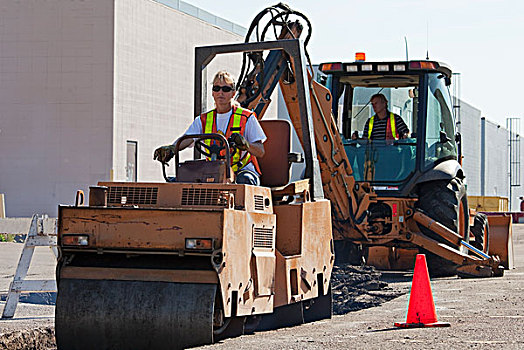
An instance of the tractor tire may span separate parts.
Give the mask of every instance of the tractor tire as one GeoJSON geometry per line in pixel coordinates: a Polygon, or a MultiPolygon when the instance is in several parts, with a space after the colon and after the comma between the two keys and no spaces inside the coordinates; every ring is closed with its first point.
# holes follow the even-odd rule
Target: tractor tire
{"type": "Polygon", "coordinates": [[[477,213],[474,218],[474,224],[470,227],[470,231],[474,237],[474,240],[471,245],[487,254],[489,250],[489,227],[487,215],[481,213],[477,213]]]}
{"type": "MultiPolygon", "coordinates": [[[[458,233],[462,236],[464,241],[469,242],[469,212],[466,191],[463,181],[459,178],[454,178],[449,181],[443,180],[429,182],[419,185],[417,207],[430,217],[450,229],[458,233]]],[[[430,275],[435,276],[451,276],[456,274],[456,269],[457,265],[445,259],[426,250],[421,249],[421,253],[426,254],[430,275]]],[[[419,226],[423,234],[437,241],[448,245],[455,249],[460,249],[460,247],[452,244],[432,231],[420,225],[419,226]]]]}

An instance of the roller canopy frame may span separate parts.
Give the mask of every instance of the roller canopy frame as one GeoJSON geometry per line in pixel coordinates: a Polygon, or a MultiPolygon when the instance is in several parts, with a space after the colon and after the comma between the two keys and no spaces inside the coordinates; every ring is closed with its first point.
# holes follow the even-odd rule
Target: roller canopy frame
{"type": "Polygon", "coordinates": [[[294,63],[296,84],[298,91],[297,95],[301,121],[303,128],[305,162],[306,164],[305,177],[310,179],[311,187],[311,197],[314,199],[323,199],[324,196],[320,172],[320,167],[317,155],[309,90],[307,86],[308,79],[306,67],[307,63],[303,41],[298,39],[293,39],[289,40],[284,40],[249,43],[218,45],[199,47],[195,47],[195,66],[194,115],[197,116],[204,112],[206,105],[206,99],[202,89],[206,89],[207,76],[206,67],[217,55],[222,54],[279,50],[284,52],[290,56],[294,63]]]}

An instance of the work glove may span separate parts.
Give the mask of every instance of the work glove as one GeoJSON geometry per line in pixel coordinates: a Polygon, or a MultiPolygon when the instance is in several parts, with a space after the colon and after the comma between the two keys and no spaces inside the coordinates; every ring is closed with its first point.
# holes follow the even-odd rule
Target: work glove
{"type": "Polygon", "coordinates": [[[237,133],[233,133],[230,138],[230,142],[231,140],[237,147],[239,149],[243,151],[246,151],[249,147],[249,143],[241,134],[237,133]]]}
{"type": "Polygon", "coordinates": [[[175,146],[173,145],[165,145],[167,146],[162,146],[158,148],[155,150],[153,159],[158,161],[162,163],[166,163],[170,161],[173,157],[175,153],[175,146]]]}

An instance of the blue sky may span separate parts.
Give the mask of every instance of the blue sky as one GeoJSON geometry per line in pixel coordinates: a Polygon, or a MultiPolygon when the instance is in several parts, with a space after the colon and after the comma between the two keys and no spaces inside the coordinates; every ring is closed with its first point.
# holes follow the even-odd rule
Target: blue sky
{"type": "MultiPolygon", "coordinates": [[[[404,60],[406,56],[404,37],[408,39],[409,59],[424,59],[428,47],[430,59],[445,62],[456,72],[461,73],[461,96],[463,100],[481,110],[484,117],[505,127],[507,117],[524,117],[524,110],[518,101],[524,100],[521,84],[524,80],[524,1],[512,0],[476,0],[404,1],[382,0],[353,1],[333,0],[329,1],[309,0],[287,0],[287,4],[306,15],[312,23],[313,33],[308,49],[313,62],[318,63],[325,61],[353,61],[355,52],[366,52],[367,60],[374,61],[397,59],[404,60]]],[[[275,4],[279,1],[246,1],[184,0],[187,2],[247,28],[255,15],[267,6],[275,4]]]]}

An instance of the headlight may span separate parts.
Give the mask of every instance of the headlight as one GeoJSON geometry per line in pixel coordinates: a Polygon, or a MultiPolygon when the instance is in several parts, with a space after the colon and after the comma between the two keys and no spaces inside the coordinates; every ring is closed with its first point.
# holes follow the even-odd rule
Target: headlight
{"type": "Polygon", "coordinates": [[[61,240],[62,245],[67,246],[88,246],[89,244],[89,236],[85,235],[71,234],[67,235],[62,235],[61,240]]]}
{"type": "Polygon", "coordinates": [[[185,241],[185,248],[189,250],[212,250],[213,246],[213,242],[212,239],[208,238],[204,239],[198,238],[186,238],[185,241]]]}

